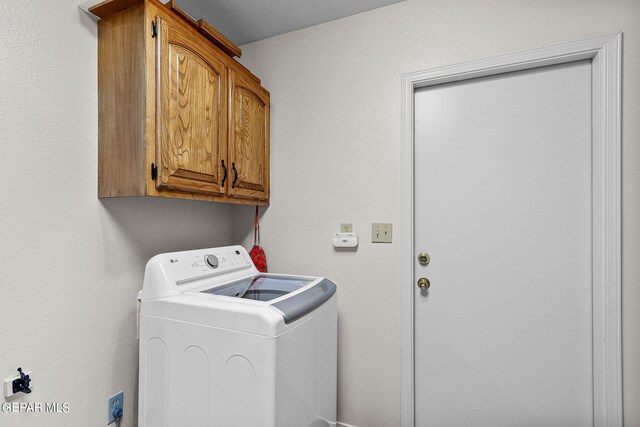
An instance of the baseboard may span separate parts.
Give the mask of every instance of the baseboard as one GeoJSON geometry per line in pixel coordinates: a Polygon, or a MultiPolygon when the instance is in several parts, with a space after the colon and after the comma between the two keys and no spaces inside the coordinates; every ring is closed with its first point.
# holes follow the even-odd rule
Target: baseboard
{"type": "Polygon", "coordinates": [[[337,427],[357,427],[349,424],[348,424],[340,422],[337,422],[337,427]]]}

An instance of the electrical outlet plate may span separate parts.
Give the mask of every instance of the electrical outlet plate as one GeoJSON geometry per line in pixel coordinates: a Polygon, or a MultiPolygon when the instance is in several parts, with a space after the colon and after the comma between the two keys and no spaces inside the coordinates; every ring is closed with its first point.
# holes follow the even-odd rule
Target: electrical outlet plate
{"type": "Polygon", "coordinates": [[[372,237],[371,241],[374,243],[392,243],[392,223],[372,223],[372,237]]]}
{"type": "Polygon", "coordinates": [[[353,232],[353,227],[351,223],[342,223],[341,226],[341,233],[349,233],[353,232]]]}
{"type": "Polygon", "coordinates": [[[107,420],[108,424],[115,422],[115,418],[113,414],[114,408],[119,405],[124,410],[124,394],[122,390],[107,399],[107,420]]]}
{"type": "MultiPolygon", "coordinates": [[[[20,375],[17,371],[16,374],[12,376],[8,377],[4,379],[4,396],[6,397],[14,396],[12,384],[13,386],[13,381],[20,378],[20,375]]],[[[32,374],[32,370],[25,370],[27,371],[23,371],[25,375],[29,375],[31,378],[32,374]]],[[[31,382],[29,386],[29,388],[33,390],[33,382],[31,382]]]]}

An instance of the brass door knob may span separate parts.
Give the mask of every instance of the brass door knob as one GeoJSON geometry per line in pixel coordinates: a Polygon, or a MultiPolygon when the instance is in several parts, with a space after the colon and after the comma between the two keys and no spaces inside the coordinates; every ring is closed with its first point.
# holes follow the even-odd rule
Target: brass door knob
{"type": "Polygon", "coordinates": [[[429,264],[430,260],[430,257],[428,253],[424,252],[423,252],[418,255],[418,261],[420,264],[425,266],[429,264]]]}
{"type": "Polygon", "coordinates": [[[423,277],[419,279],[418,280],[417,284],[419,288],[424,289],[429,289],[430,285],[430,283],[429,279],[423,277]]]}

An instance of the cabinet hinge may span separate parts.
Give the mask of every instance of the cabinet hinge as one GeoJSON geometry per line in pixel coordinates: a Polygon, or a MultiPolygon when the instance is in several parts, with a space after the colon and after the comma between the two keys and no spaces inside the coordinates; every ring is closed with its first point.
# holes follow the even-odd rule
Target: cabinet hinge
{"type": "Polygon", "coordinates": [[[157,178],[157,167],[153,162],[151,165],[151,179],[155,181],[157,178]]]}
{"type": "Polygon", "coordinates": [[[152,38],[155,38],[157,35],[157,23],[154,21],[152,21],[152,29],[151,34],[152,38]]]}

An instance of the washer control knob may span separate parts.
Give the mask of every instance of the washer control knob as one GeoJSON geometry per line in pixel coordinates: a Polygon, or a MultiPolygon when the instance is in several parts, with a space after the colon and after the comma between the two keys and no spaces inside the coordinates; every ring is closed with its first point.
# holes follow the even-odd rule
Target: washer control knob
{"type": "Polygon", "coordinates": [[[218,258],[214,255],[210,254],[205,256],[205,261],[208,266],[214,269],[218,267],[218,258]]]}

